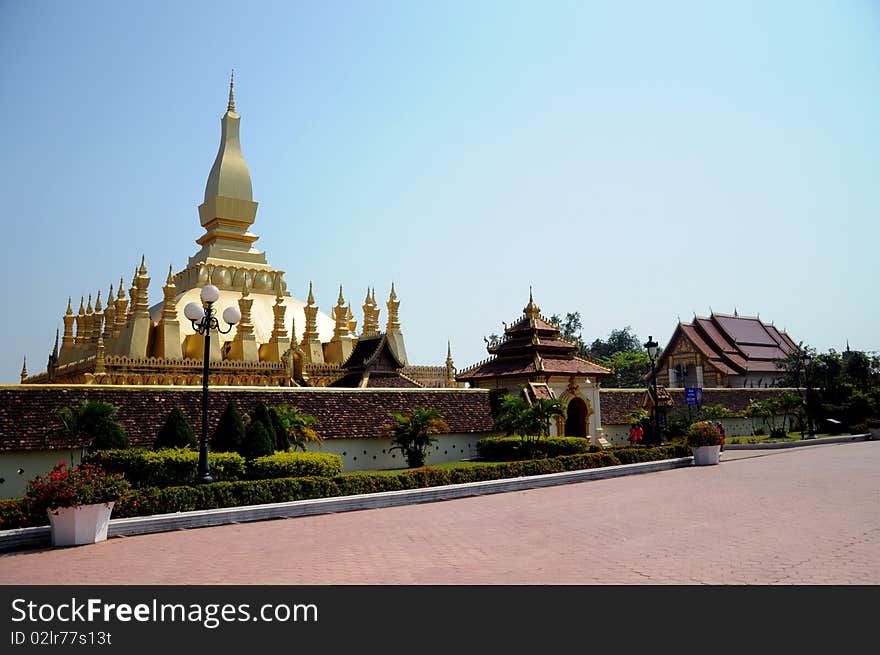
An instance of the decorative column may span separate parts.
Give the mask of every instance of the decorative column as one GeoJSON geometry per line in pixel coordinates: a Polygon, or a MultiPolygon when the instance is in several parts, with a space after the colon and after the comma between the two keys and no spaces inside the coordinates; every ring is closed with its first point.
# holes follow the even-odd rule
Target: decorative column
{"type": "Polygon", "coordinates": [[[141,264],[136,272],[131,295],[133,307],[128,309],[130,317],[120,334],[117,351],[119,355],[131,358],[147,358],[150,330],[152,325],[149,312],[148,295],[149,278],[143,256],[141,264]]]}
{"type": "Polygon", "coordinates": [[[249,290],[247,286],[238,302],[241,314],[241,319],[227,355],[227,359],[249,362],[258,362],[260,358],[251,320],[251,311],[253,299],[249,297],[249,290]]]}
{"type": "Polygon", "coordinates": [[[159,322],[156,326],[153,347],[153,356],[166,359],[182,359],[183,355],[176,303],[177,288],[174,282],[173,268],[169,265],[169,272],[163,290],[164,296],[162,314],[159,322]]]}
{"type": "Polygon", "coordinates": [[[305,362],[313,364],[322,364],[325,362],[323,348],[317,326],[317,319],[318,307],[315,303],[313,294],[312,283],[310,282],[307,304],[304,308],[306,323],[301,346],[305,362]]]}
{"type": "MultiPolygon", "coordinates": [[[[282,293],[279,286],[278,295],[273,309],[274,317],[274,324],[272,333],[269,342],[260,346],[259,353],[260,360],[265,361],[278,362],[282,360],[282,356],[287,350],[291,348],[291,341],[288,335],[285,325],[285,319],[286,307],[284,304],[282,293]]],[[[295,333],[295,326],[292,327],[295,333]]]]}
{"type": "Polygon", "coordinates": [[[346,306],[342,290],[341,285],[337,305],[333,308],[332,315],[335,321],[334,335],[327,347],[326,356],[326,362],[340,364],[346,361],[350,355],[353,349],[353,339],[349,329],[349,321],[350,307],[346,306]]]}
{"type": "Polygon", "coordinates": [[[74,360],[75,343],[74,338],[74,327],[75,317],[72,310],[72,299],[69,297],[67,309],[63,317],[64,331],[59,359],[59,366],[68,363],[74,360]]]}
{"type": "Polygon", "coordinates": [[[393,281],[388,302],[386,304],[388,311],[388,319],[386,329],[387,342],[394,352],[400,362],[405,366],[408,364],[404,342],[399,319],[399,307],[400,303],[397,297],[395,290],[393,281]]]}

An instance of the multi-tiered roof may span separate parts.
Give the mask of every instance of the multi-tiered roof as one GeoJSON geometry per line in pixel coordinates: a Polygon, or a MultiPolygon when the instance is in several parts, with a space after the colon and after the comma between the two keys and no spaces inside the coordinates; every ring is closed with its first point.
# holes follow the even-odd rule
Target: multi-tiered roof
{"type": "Polygon", "coordinates": [[[551,376],[599,377],[611,376],[613,371],[577,355],[577,346],[561,337],[559,328],[542,315],[530,292],[529,304],[523,310],[524,315],[505,329],[504,337],[496,343],[490,343],[487,349],[492,357],[465,370],[457,376],[457,380],[471,383],[494,378],[529,378],[542,381],[551,376]]]}

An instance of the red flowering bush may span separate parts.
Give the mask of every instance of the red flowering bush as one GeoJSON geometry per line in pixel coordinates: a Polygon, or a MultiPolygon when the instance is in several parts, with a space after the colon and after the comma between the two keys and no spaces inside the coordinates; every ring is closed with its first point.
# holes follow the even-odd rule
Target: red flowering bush
{"type": "Polygon", "coordinates": [[[44,477],[38,476],[28,482],[24,501],[30,512],[43,512],[50,509],[116,501],[131,488],[129,484],[120,474],[109,474],[97,466],[84,464],[68,470],[66,463],[60,462],[44,477]]]}
{"type": "Polygon", "coordinates": [[[693,448],[704,446],[723,446],[725,439],[723,429],[711,422],[707,421],[703,421],[691,424],[686,433],[686,445],[693,448]]]}
{"type": "Polygon", "coordinates": [[[630,428],[630,435],[627,440],[631,443],[635,445],[640,443],[643,439],[644,432],[642,426],[634,426],[630,428]]]}

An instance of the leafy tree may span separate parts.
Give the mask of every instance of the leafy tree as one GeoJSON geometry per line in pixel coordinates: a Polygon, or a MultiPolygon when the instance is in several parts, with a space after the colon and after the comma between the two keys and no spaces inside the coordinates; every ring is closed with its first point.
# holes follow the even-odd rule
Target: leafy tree
{"type": "Polygon", "coordinates": [[[614,353],[608,360],[602,360],[601,363],[611,368],[614,374],[611,378],[603,379],[602,386],[608,388],[643,388],[646,384],[645,376],[650,372],[650,359],[646,351],[622,351],[614,353]]]}
{"type": "Polygon", "coordinates": [[[384,434],[392,439],[392,445],[391,450],[400,450],[406,458],[409,467],[420,467],[424,465],[429,446],[437,441],[435,434],[448,433],[450,429],[438,410],[415,407],[406,413],[392,413],[393,423],[384,427],[384,434]]]}
{"type": "Polygon", "coordinates": [[[315,443],[320,447],[323,443],[323,438],[311,427],[319,420],[314,416],[302,413],[298,409],[287,404],[283,404],[272,408],[275,415],[279,417],[282,429],[288,442],[295,449],[305,451],[308,443],[315,443]]]}
{"type": "Polygon", "coordinates": [[[198,444],[196,436],[183,411],[178,407],[173,407],[164,424],[160,430],[154,445],[155,449],[168,448],[195,448],[198,444]]]}
{"type": "Polygon", "coordinates": [[[219,420],[211,441],[211,449],[216,452],[238,452],[244,439],[245,433],[245,426],[242,418],[234,401],[229,401],[226,406],[219,420]]]}
{"type": "Polygon", "coordinates": [[[549,432],[549,422],[551,418],[558,416],[564,416],[564,412],[558,399],[538,399],[530,404],[520,395],[507,394],[502,398],[495,424],[497,429],[504,431],[508,435],[516,434],[522,437],[531,436],[546,436],[549,432]]]}
{"type": "Polygon", "coordinates": [[[123,428],[115,419],[118,408],[109,403],[92,400],[84,400],[77,406],[64,406],[57,408],[53,413],[58,425],[49,432],[49,437],[69,443],[83,443],[91,450],[98,450],[128,448],[130,443],[123,428]]]}
{"type": "Polygon", "coordinates": [[[260,457],[273,454],[275,450],[275,444],[264,423],[258,420],[251,420],[246,428],[244,439],[238,452],[247,460],[251,460],[260,457]]]}
{"type": "Polygon", "coordinates": [[[589,350],[594,358],[603,359],[610,359],[615,353],[624,352],[642,352],[644,349],[639,339],[632,331],[631,326],[627,326],[621,329],[613,329],[605,340],[599,339],[595,339],[590,345],[589,350]]]}
{"type": "Polygon", "coordinates": [[[288,451],[291,445],[287,430],[283,420],[275,407],[269,407],[268,413],[272,426],[275,439],[275,447],[276,451],[288,451]]]}

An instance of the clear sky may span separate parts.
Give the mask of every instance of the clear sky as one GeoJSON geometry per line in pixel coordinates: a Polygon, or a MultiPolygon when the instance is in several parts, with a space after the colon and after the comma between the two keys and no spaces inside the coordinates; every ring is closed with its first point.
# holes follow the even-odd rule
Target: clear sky
{"type": "Polygon", "coordinates": [[[303,299],[311,279],[322,310],[328,313],[342,283],[358,319],[367,286],[375,286],[382,306],[394,279],[410,361],[440,365],[449,339],[459,368],[486,357],[484,338],[521,314],[531,285],[544,314],[580,311],[587,341],[629,324],[643,340],[650,334],[665,344],[680,319],[714,311],[757,315],[821,350],[845,347],[880,351],[878,286],[880,230],[880,4],[866,0],[737,2],[440,2],[125,2],[0,0],[0,117],[5,132],[0,163],[3,233],[1,259],[6,316],[0,323],[0,382],[17,382],[24,354],[31,374],[43,370],[68,299],[129,280],[143,253],[152,277],[150,303],[158,302],[169,262],[179,271],[199,246],[198,205],[217,149],[230,69],[235,68],[242,143],[259,209],[254,229],[273,266],[286,271],[289,291],[303,299]]]}

